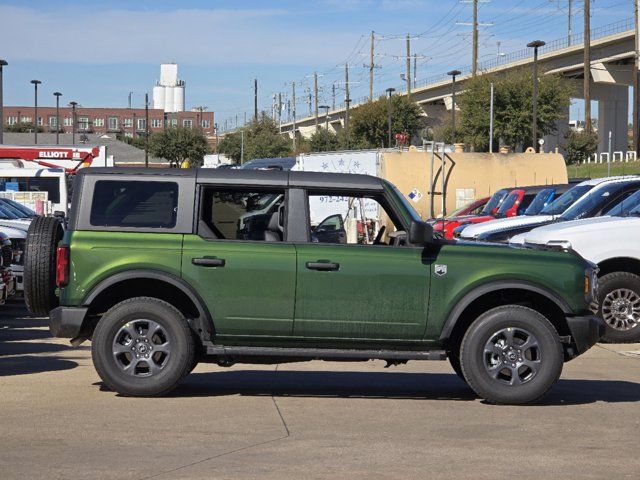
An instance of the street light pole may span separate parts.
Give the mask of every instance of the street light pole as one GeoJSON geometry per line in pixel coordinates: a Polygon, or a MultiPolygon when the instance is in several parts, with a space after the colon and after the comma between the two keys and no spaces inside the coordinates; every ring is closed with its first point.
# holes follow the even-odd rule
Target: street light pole
{"type": "Polygon", "coordinates": [[[452,77],[452,137],[452,144],[456,144],[456,119],[455,114],[456,106],[455,102],[456,90],[456,76],[460,75],[461,71],[457,70],[453,70],[446,73],[452,77]]]}
{"type": "Polygon", "coordinates": [[[527,44],[527,47],[534,48],[533,74],[532,117],[532,139],[534,151],[538,152],[537,139],[537,108],[538,86],[538,74],[537,70],[538,54],[538,48],[545,46],[545,41],[537,40],[527,44]]]}
{"type": "Polygon", "coordinates": [[[56,145],[59,145],[59,133],[60,129],[59,124],[60,123],[59,118],[59,97],[63,94],[59,92],[54,92],[54,96],[56,97],[56,145]]]}
{"type": "Polygon", "coordinates": [[[325,147],[326,151],[329,151],[329,140],[328,119],[329,121],[328,112],[330,107],[327,105],[321,105],[317,107],[320,109],[325,109],[325,147]]]}
{"type": "Polygon", "coordinates": [[[3,144],[4,116],[3,109],[3,67],[8,65],[7,61],[3,59],[0,59],[0,144],[3,144]]]}
{"type": "Polygon", "coordinates": [[[388,148],[391,148],[392,136],[392,95],[395,90],[396,89],[391,87],[386,89],[388,97],[388,148]]]}
{"type": "Polygon", "coordinates": [[[72,145],[75,145],[76,122],[76,107],[78,103],[74,101],[73,101],[68,104],[72,107],[72,145]]]}
{"type": "Polygon", "coordinates": [[[37,142],[38,120],[38,105],[37,101],[38,95],[37,96],[38,90],[38,85],[42,83],[41,81],[35,79],[30,81],[34,86],[34,145],[37,145],[38,141],[37,142]]]}

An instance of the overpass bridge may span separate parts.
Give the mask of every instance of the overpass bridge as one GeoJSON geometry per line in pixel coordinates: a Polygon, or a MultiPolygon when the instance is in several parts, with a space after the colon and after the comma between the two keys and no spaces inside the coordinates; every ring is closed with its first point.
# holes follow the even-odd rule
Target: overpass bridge
{"type": "MultiPolygon", "coordinates": [[[[632,84],[635,51],[634,40],[634,19],[628,19],[593,29],[591,33],[591,99],[598,102],[599,151],[607,151],[608,131],[613,133],[613,150],[626,151],[629,110],[629,88],[632,84]]],[[[558,73],[576,85],[574,98],[582,98],[583,66],[584,43],[582,34],[575,34],[570,39],[566,37],[549,43],[539,49],[538,65],[548,73],[558,73]]],[[[427,119],[427,126],[436,127],[452,107],[451,77],[442,74],[425,79],[412,87],[411,98],[421,106],[427,119]]],[[[533,61],[533,49],[528,48],[479,64],[478,68],[480,73],[497,73],[531,65],[533,61]]],[[[308,137],[316,130],[316,122],[321,129],[325,126],[325,114],[319,114],[317,122],[315,115],[296,119],[296,135],[308,137]]],[[[550,150],[563,143],[563,137],[569,127],[569,107],[564,120],[559,122],[557,134],[545,137],[545,149],[550,150]]],[[[337,108],[328,112],[329,129],[336,132],[344,128],[346,111],[343,101],[337,108]]],[[[467,66],[456,79],[458,92],[464,89],[464,84],[471,76],[471,69],[467,66]]],[[[282,132],[293,137],[293,122],[289,121],[281,124],[282,132]]],[[[368,97],[351,100],[350,111],[368,101],[368,97]]],[[[397,88],[397,94],[406,95],[406,87],[397,88]]],[[[376,94],[374,98],[385,95],[384,91],[376,94]]]]}

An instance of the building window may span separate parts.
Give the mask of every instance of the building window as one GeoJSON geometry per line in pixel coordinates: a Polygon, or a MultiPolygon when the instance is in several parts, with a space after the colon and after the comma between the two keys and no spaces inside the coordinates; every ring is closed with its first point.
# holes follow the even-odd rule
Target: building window
{"type": "Polygon", "coordinates": [[[209,128],[210,126],[210,121],[205,119],[203,119],[201,123],[202,128],[209,128]]]}
{"type": "Polygon", "coordinates": [[[137,130],[146,130],[146,119],[144,118],[138,118],[137,121],[137,130]]]}
{"type": "Polygon", "coordinates": [[[64,126],[72,126],[73,124],[73,118],[71,117],[65,117],[63,122],[64,126]]]}
{"type": "Polygon", "coordinates": [[[78,117],[78,129],[81,130],[88,130],[89,126],[89,118],[85,116],[80,116],[82,117],[78,117]]]}
{"type": "Polygon", "coordinates": [[[38,126],[43,126],[43,117],[37,117],[37,122],[38,126]]]}
{"type": "Polygon", "coordinates": [[[57,117],[55,116],[50,116],[48,120],[48,125],[51,127],[57,127],[57,117]]]}
{"type": "Polygon", "coordinates": [[[27,117],[23,116],[22,118],[21,116],[21,122],[24,123],[31,123],[32,121],[32,117],[27,117]]]}
{"type": "Polygon", "coordinates": [[[7,124],[9,125],[13,125],[17,124],[18,121],[17,116],[11,116],[7,117],[7,124]]]}
{"type": "Polygon", "coordinates": [[[170,122],[170,124],[172,127],[176,127],[177,125],[177,120],[176,118],[172,118],[170,122]]]}
{"type": "Polygon", "coordinates": [[[152,118],[152,122],[151,126],[154,128],[161,128],[162,126],[162,119],[160,119],[154,118],[153,120],[152,118]]]}
{"type": "Polygon", "coordinates": [[[116,117],[109,117],[108,120],[108,129],[112,131],[118,130],[118,118],[116,117]]]}
{"type": "Polygon", "coordinates": [[[192,128],[192,123],[193,123],[192,119],[183,119],[183,127],[188,128],[192,128]]]}
{"type": "Polygon", "coordinates": [[[133,125],[133,119],[131,118],[124,118],[123,121],[123,127],[127,128],[131,128],[133,125]]]}
{"type": "Polygon", "coordinates": [[[104,118],[95,118],[93,123],[95,127],[104,127],[104,118]]]}

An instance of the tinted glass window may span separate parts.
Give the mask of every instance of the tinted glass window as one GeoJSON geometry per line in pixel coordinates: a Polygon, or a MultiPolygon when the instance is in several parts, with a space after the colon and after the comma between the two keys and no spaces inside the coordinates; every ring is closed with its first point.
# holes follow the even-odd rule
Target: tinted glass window
{"type": "Polygon", "coordinates": [[[199,229],[199,235],[207,237],[231,240],[275,241],[282,241],[284,237],[284,207],[284,191],[259,191],[221,190],[207,187],[203,189],[201,215],[201,221],[204,227],[199,229]]]}
{"type": "Polygon", "coordinates": [[[540,214],[545,215],[560,215],[586,193],[594,187],[590,185],[577,185],[566,192],[541,211],[540,214]]]}
{"type": "Polygon", "coordinates": [[[513,206],[520,196],[520,192],[511,192],[502,203],[498,211],[495,216],[498,218],[502,218],[506,217],[508,210],[513,206]]]}
{"type": "Polygon", "coordinates": [[[113,227],[168,228],[172,228],[176,225],[178,194],[178,185],[174,182],[115,181],[96,181],[94,191],[90,219],[91,226],[113,227]]]}
{"type": "Polygon", "coordinates": [[[524,215],[537,215],[542,209],[546,207],[548,203],[552,200],[555,193],[555,189],[543,189],[537,194],[531,203],[526,209],[524,215]]]}
{"type": "Polygon", "coordinates": [[[597,213],[602,209],[613,202],[618,203],[617,199],[626,192],[627,196],[639,189],[639,185],[631,183],[616,183],[606,185],[600,188],[596,188],[589,193],[585,198],[575,204],[562,214],[561,218],[564,220],[573,220],[583,218],[587,218],[597,213]]]}
{"type": "Polygon", "coordinates": [[[636,192],[628,195],[617,204],[608,210],[604,212],[605,215],[616,216],[623,216],[629,214],[630,211],[636,211],[640,203],[640,191],[636,191],[636,192]]]}
{"type": "Polygon", "coordinates": [[[495,209],[499,207],[509,193],[509,189],[502,189],[497,191],[496,191],[489,201],[485,206],[482,213],[486,215],[490,215],[495,209]]]}

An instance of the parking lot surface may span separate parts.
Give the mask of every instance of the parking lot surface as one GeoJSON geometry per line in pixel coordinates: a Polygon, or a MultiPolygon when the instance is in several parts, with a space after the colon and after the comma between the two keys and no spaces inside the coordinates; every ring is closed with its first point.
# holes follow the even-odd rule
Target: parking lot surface
{"type": "Polygon", "coordinates": [[[450,479],[543,478],[570,476],[578,478],[639,478],[640,457],[637,453],[640,392],[640,345],[598,345],[585,355],[566,365],[562,378],[542,404],[533,406],[493,406],[480,401],[445,362],[415,362],[384,370],[384,362],[348,363],[315,362],[272,366],[238,365],[228,369],[201,363],[180,388],[166,398],[124,398],[104,389],[92,365],[89,343],[73,350],[64,340],[50,338],[46,320],[29,318],[19,302],[0,307],[0,479],[46,478],[209,479],[439,478],[450,479]]]}

